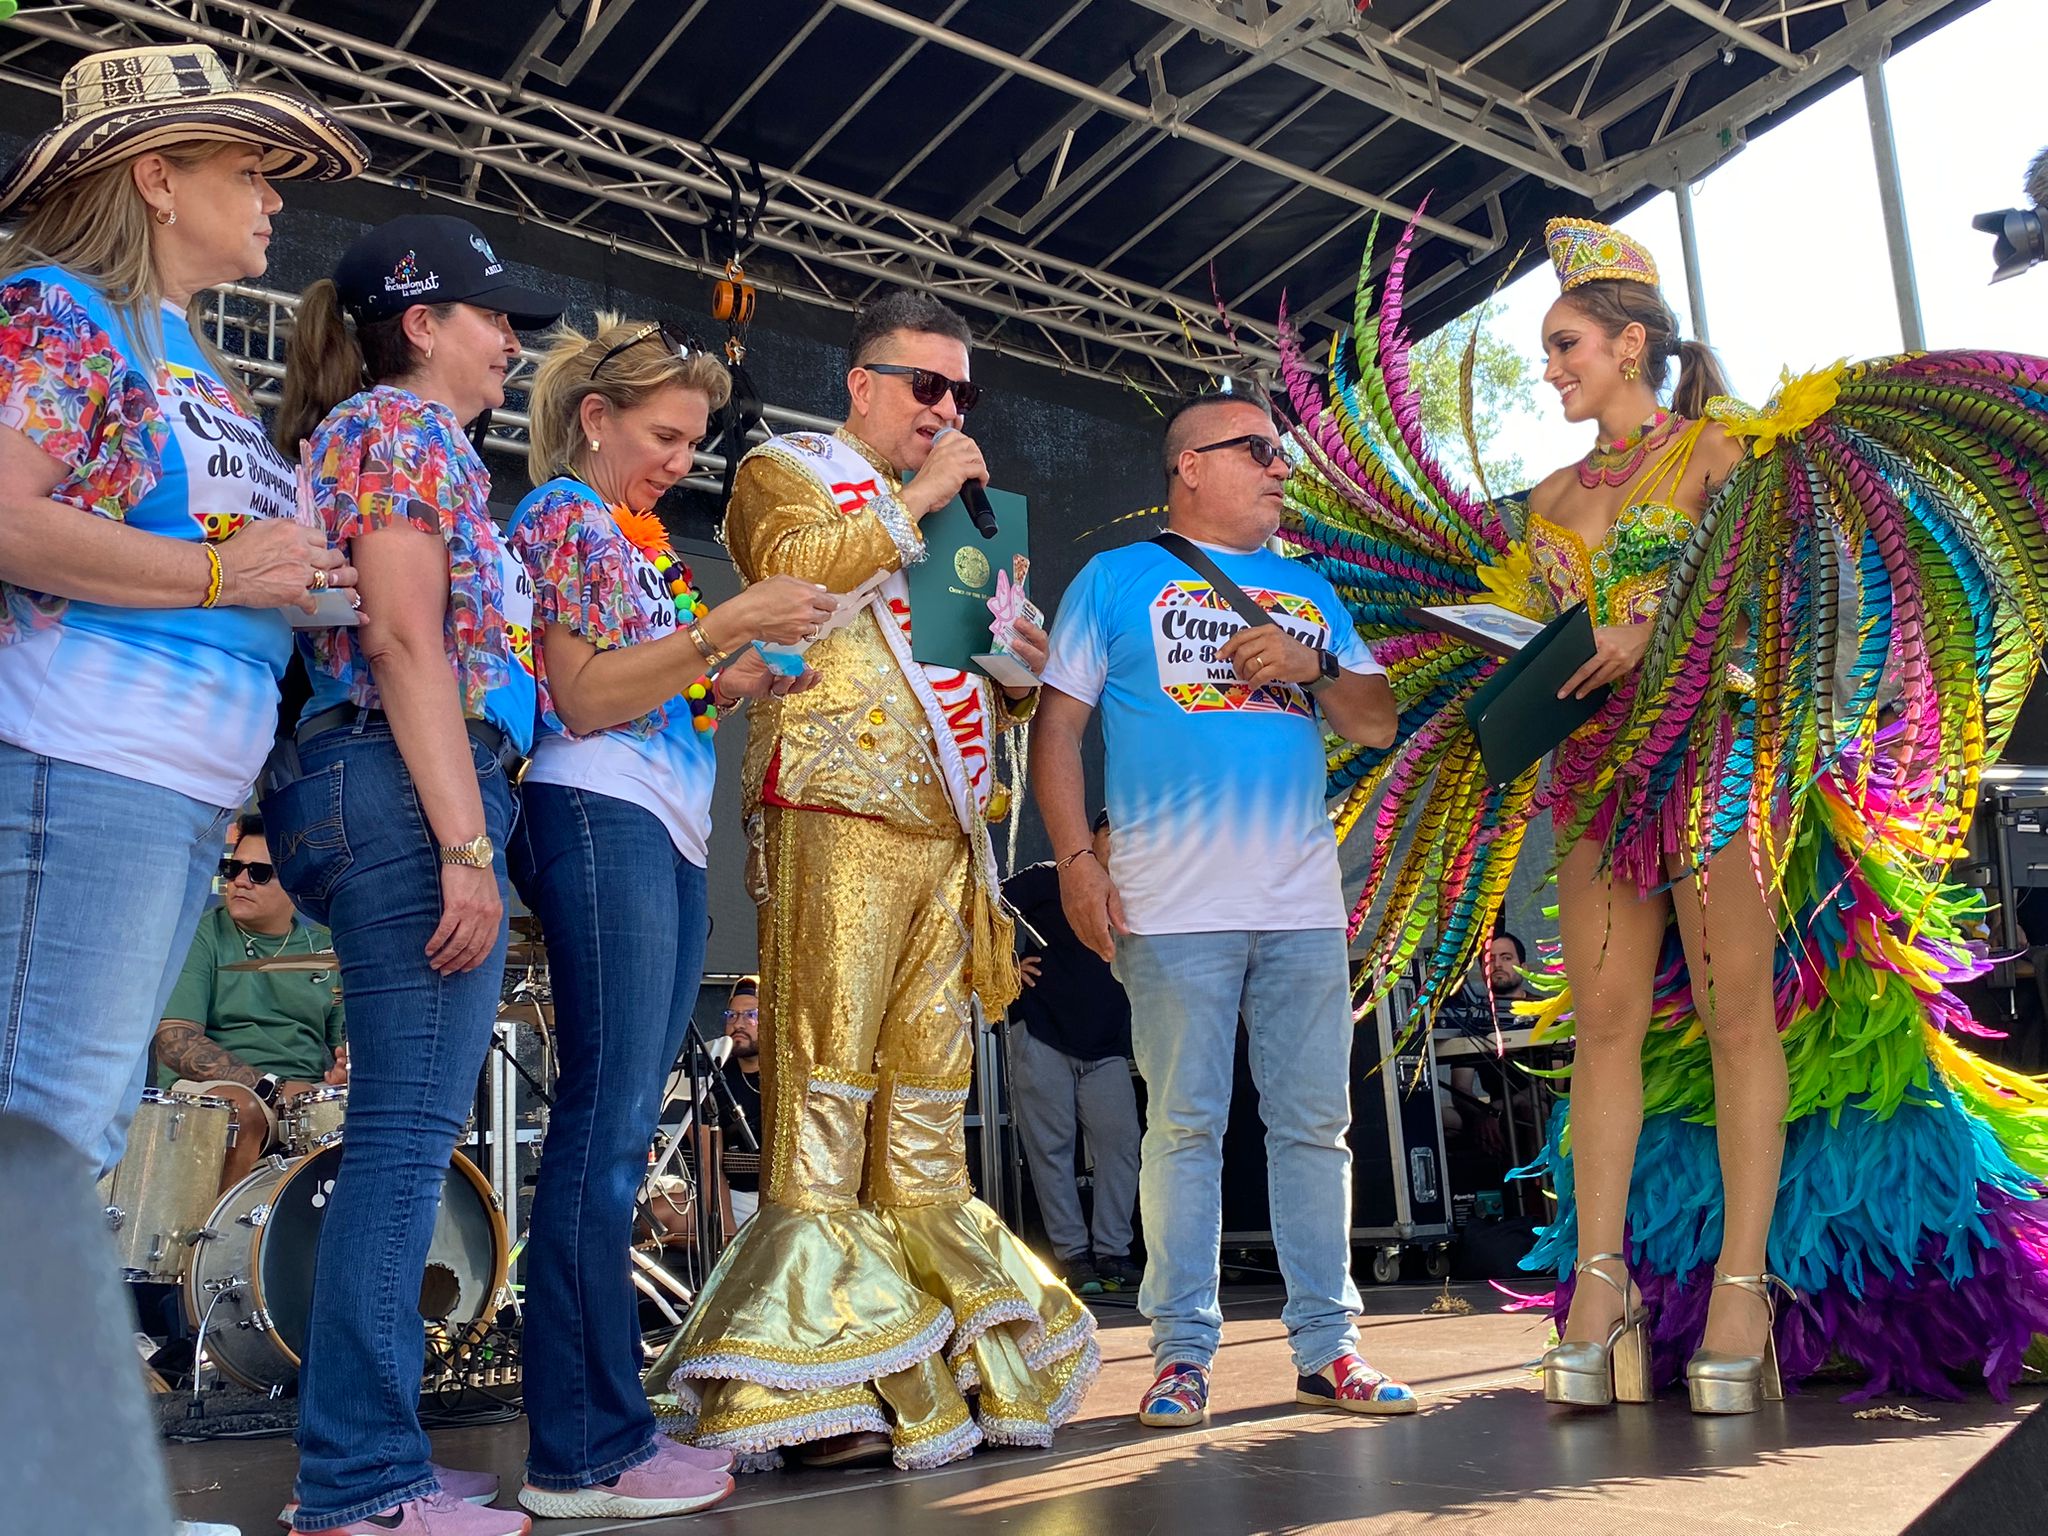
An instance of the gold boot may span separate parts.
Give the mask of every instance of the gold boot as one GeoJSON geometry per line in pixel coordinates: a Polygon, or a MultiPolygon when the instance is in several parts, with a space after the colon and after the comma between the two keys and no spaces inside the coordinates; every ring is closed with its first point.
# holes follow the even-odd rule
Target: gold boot
{"type": "Polygon", "coordinates": [[[1575,1267],[1576,1278],[1591,1274],[1622,1293],[1624,1314],[1613,1325],[1605,1342],[1562,1342],[1545,1353],[1541,1363],[1546,1402],[1571,1406],[1600,1408],[1611,1406],[1616,1400],[1646,1404],[1652,1397],[1650,1352],[1647,1331],[1648,1314],[1637,1296],[1632,1299],[1624,1255],[1607,1253],[1592,1256],[1575,1267]],[[1619,1281],[1597,1265],[1609,1261],[1624,1265],[1624,1278],[1619,1281]]]}
{"type": "Polygon", "coordinates": [[[1784,1396],[1774,1337],[1775,1311],[1770,1287],[1774,1285],[1796,1300],[1796,1294],[1781,1279],[1768,1273],[1752,1276],[1728,1276],[1715,1267],[1714,1287],[1734,1286],[1765,1302],[1769,1321],[1762,1355],[1737,1355],[1700,1348],[1687,1363],[1686,1373],[1691,1409],[1696,1414],[1725,1415],[1755,1413],[1763,1400],[1780,1401],[1784,1396]]]}

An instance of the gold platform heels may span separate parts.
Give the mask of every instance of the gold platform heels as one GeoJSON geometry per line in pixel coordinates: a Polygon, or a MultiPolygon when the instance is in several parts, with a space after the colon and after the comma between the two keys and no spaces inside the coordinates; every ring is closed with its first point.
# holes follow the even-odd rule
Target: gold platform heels
{"type": "Polygon", "coordinates": [[[1623,1296],[1623,1315],[1612,1326],[1605,1342],[1561,1342],[1544,1354],[1541,1364],[1546,1402],[1577,1407],[1602,1408],[1616,1401],[1647,1403],[1652,1399],[1651,1366],[1647,1329],[1648,1313],[1628,1282],[1625,1257],[1614,1252],[1591,1256],[1576,1267],[1575,1276],[1581,1279],[1589,1274],[1607,1283],[1623,1296]],[[1599,1265],[1609,1262],[1622,1266],[1623,1278],[1618,1281],[1599,1265]]]}
{"type": "Polygon", "coordinates": [[[1701,1348],[1693,1354],[1685,1369],[1691,1408],[1695,1414],[1724,1415],[1755,1413],[1762,1401],[1781,1401],[1784,1395],[1774,1336],[1775,1310],[1771,1289],[1774,1285],[1796,1301],[1796,1292],[1775,1275],[1729,1276],[1715,1268],[1713,1287],[1732,1286],[1763,1300],[1769,1318],[1764,1349],[1761,1355],[1737,1355],[1701,1348]]]}

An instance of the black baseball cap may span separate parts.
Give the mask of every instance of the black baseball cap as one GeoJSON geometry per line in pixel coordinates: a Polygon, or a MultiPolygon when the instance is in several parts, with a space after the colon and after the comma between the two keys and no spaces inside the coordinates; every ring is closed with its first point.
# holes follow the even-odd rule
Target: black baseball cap
{"type": "Polygon", "coordinates": [[[343,253],[333,275],[342,305],[360,323],[373,323],[398,315],[413,305],[459,302],[504,313],[515,329],[538,330],[561,318],[567,302],[512,282],[488,239],[466,220],[446,215],[406,215],[380,225],[355,240],[343,253]]]}

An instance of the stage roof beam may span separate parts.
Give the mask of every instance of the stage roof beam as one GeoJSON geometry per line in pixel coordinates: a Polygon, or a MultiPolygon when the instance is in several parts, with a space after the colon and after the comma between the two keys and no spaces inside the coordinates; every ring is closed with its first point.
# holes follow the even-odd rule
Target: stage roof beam
{"type": "MultiPolygon", "coordinates": [[[[1233,158],[1287,180],[1301,179],[1333,198],[1385,213],[1406,221],[1416,217],[1415,209],[1402,207],[1345,183],[1314,174],[1307,167],[1261,152],[1185,120],[1177,111],[1164,114],[977,40],[962,36],[873,0],[829,0],[834,5],[915,35],[924,36],[954,51],[1075,97],[1109,114],[1151,124],[1196,145],[1233,158]]],[[[1484,238],[1426,215],[1419,222],[1434,235],[1474,249],[1486,249],[1484,238]]]]}
{"type": "MultiPolygon", "coordinates": [[[[1440,88],[1441,71],[1434,56],[1427,61],[1398,46],[1384,46],[1369,31],[1333,24],[1326,6],[1316,15],[1275,20],[1262,27],[1247,26],[1211,0],[1137,0],[1147,9],[1174,19],[1231,46],[1256,54],[1272,46],[1279,38],[1306,25],[1301,49],[1275,57],[1278,66],[1532,174],[1590,196],[1591,186],[1539,132],[1526,139],[1486,123],[1494,101],[1513,97],[1513,91],[1482,76],[1458,73],[1459,86],[1482,97],[1476,104],[1464,104],[1471,116],[1456,112],[1440,88]],[[1387,57],[1406,62],[1424,74],[1419,88],[1386,65],[1387,57]],[[1353,41],[1362,52],[1355,54],[1338,45],[1340,40],[1353,41]]],[[[1569,135],[1575,143],[1582,136],[1574,126],[1569,135]]]]}
{"type": "MultiPolygon", "coordinates": [[[[568,191],[600,191],[616,205],[703,225],[728,196],[714,150],[434,61],[408,57],[375,43],[244,0],[212,0],[207,8],[267,29],[271,39],[230,34],[191,19],[169,5],[97,0],[92,9],[135,23],[178,33],[290,72],[297,71],[360,90],[374,78],[373,95],[433,114],[451,124],[445,135],[429,135],[402,122],[383,100],[338,105],[343,117],[369,132],[480,161],[515,181],[521,174],[568,191]],[[544,149],[611,168],[626,179],[612,185],[506,155],[544,149]],[[416,70],[441,88],[441,95],[377,78],[370,61],[416,70]],[[455,124],[491,127],[505,143],[488,151],[461,143],[455,124]],[[656,199],[638,189],[653,182],[688,196],[682,201],[656,199]],[[542,112],[575,134],[529,122],[521,113],[542,112]],[[683,166],[651,157],[681,157],[683,166]]],[[[1156,363],[1209,373],[1242,372],[1244,361],[1278,363],[1271,332],[1246,317],[1234,339],[1212,332],[1204,304],[981,234],[943,225],[855,193],[764,166],[771,194],[758,235],[759,244],[873,278],[878,274],[945,287],[964,302],[1045,330],[1057,330],[1148,357],[1156,363]],[[914,272],[903,270],[903,261],[925,264],[914,272]]],[[[121,34],[82,30],[75,12],[19,14],[7,25],[87,49],[106,46],[121,34]]],[[[993,339],[989,345],[1029,358],[1031,352],[993,339]]]]}
{"type": "MultiPolygon", "coordinates": [[[[1668,7],[1690,17],[1717,32],[1737,45],[1755,51],[1787,71],[1795,74],[1805,71],[1809,61],[1803,56],[1769,41],[1754,31],[1700,0],[1663,0],[1668,7]]],[[[1776,18],[1766,15],[1765,21],[1776,18]]]]}

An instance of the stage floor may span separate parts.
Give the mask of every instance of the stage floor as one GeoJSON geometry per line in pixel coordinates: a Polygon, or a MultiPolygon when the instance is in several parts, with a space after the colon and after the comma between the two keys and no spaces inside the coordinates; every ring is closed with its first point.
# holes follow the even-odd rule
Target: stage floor
{"type": "MultiPolygon", "coordinates": [[[[1000,1529],[1012,1536],[1228,1536],[1232,1533],[1342,1531],[1379,1536],[1423,1530],[1505,1536],[1634,1536],[1659,1526],[1701,1533],[1885,1536],[1900,1531],[2041,1399],[2035,1389],[2002,1406],[1981,1393],[1960,1404],[1886,1397],[1934,1420],[1859,1419],[1831,1385],[1746,1418],[1694,1419],[1679,1393],[1649,1407],[1573,1417],[1544,1407],[1531,1369],[1548,1331],[1540,1318],[1498,1312],[1498,1294],[1482,1286],[1453,1290],[1475,1308],[1467,1314],[1429,1312],[1440,1293],[1425,1286],[1367,1289],[1364,1352],[1417,1387],[1425,1406],[1411,1418],[1371,1420],[1298,1409],[1274,1291],[1239,1288],[1226,1292],[1225,1343],[1214,1378],[1211,1424],[1200,1431],[1144,1431],[1132,1415],[1151,1373],[1145,1326],[1128,1307],[1101,1305],[1103,1372],[1080,1417],[1050,1450],[983,1450],[967,1461],[918,1475],[877,1468],[747,1475],[727,1503],[704,1515],[657,1521],[537,1522],[539,1536],[621,1531],[813,1536],[820,1530],[918,1533],[1000,1529]]],[[[246,1536],[271,1533],[295,1464],[287,1439],[168,1446],[168,1465],[182,1515],[238,1523],[246,1536]]],[[[493,1468],[516,1490],[525,1442],[524,1422],[437,1434],[436,1456],[456,1465],[493,1468]]]]}

